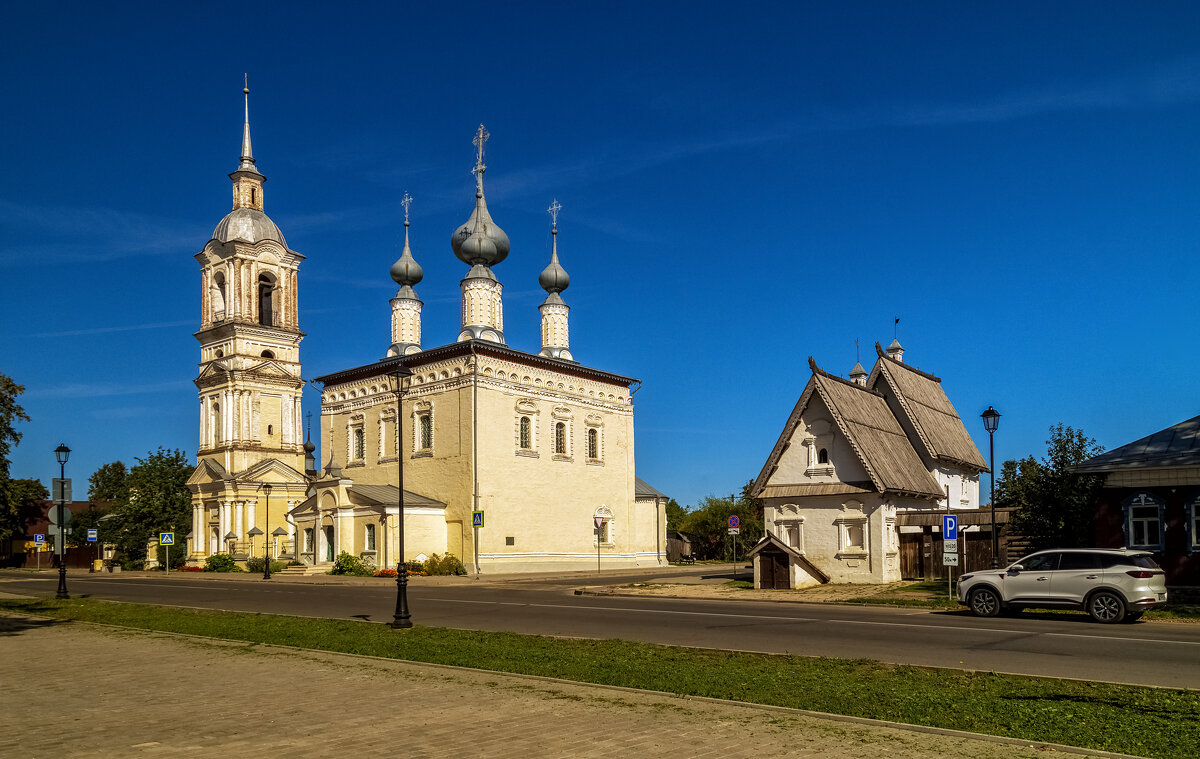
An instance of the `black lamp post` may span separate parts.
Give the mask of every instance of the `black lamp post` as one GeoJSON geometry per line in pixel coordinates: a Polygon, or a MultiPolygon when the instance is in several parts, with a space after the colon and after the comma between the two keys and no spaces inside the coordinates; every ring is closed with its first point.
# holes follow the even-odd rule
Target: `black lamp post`
{"type": "Polygon", "coordinates": [[[394,378],[397,397],[397,417],[396,440],[398,468],[398,557],[397,580],[397,601],[393,620],[389,625],[396,629],[404,629],[412,627],[407,598],[407,568],[404,551],[404,485],[403,462],[403,417],[402,398],[406,380],[412,376],[412,371],[399,362],[391,373],[394,378]]]}
{"type": "Polygon", "coordinates": [[[992,557],[992,568],[996,570],[999,566],[998,547],[998,536],[995,518],[995,482],[994,459],[994,433],[997,429],[1001,414],[990,405],[981,415],[986,429],[989,435],[989,461],[991,493],[990,506],[991,517],[992,557]]]}
{"type": "Polygon", "coordinates": [[[60,465],[60,482],[58,508],[58,531],[57,538],[59,546],[59,581],[56,595],[57,599],[69,599],[66,582],[66,532],[64,518],[66,490],[65,479],[65,464],[69,459],[70,450],[63,442],[55,450],[56,459],[60,465]]]}
{"type": "MultiPolygon", "coordinates": [[[[264,549],[265,557],[263,579],[267,580],[271,579],[270,564],[271,560],[270,551],[270,535],[264,529],[264,549]]],[[[272,485],[264,482],[261,486],[265,493],[265,506],[264,523],[266,528],[269,528],[269,501],[272,485]]]]}

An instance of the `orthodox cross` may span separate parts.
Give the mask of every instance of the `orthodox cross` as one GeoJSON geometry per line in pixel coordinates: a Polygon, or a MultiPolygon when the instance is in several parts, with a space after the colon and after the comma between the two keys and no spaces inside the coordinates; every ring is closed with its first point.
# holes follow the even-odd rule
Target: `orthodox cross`
{"type": "Polygon", "coordinates": [[[547,210],[552,217],[553,229],[556,230],[558,214],[562,207],[555,198],[547,210]]]}
{"type": "Polygon", "coordinates": [[[482,122],[478,128],[477,133],[472,142],[477,147],[477,161],[472,173],[476,175],[480,185],[482,182],[482,175],[486,169],[483,158],[484,154],[484,145],[490,136],[482,122]]]}
{"type": "Polygon", "coordinates": [[[404,220],[406,226],[409,222],[409,210],[413,200],[409,193],[406,190],[400,204],[404,207],[404,220]]]}

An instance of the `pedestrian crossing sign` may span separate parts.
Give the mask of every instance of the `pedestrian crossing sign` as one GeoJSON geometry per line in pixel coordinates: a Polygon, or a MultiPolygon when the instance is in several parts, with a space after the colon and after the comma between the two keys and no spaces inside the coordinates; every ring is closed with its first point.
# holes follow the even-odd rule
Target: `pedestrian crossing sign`
{"type": "Polygon", "coordinates": [[[159,544],[165,546],[174,545],[174,532],[165,532],[159,534],[159,544]]]}
{"type": "Polygon", "coordinates": [[[472,511],[472,526],[475,528],[480,528],[484,527],[484,511],[472,511]]]}

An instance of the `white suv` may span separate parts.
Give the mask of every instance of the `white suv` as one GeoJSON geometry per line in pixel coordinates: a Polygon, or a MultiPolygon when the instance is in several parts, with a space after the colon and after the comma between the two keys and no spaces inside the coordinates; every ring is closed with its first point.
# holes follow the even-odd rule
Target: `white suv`
{"type": "Polygon", "coordinates": [[[1165,574],[1148,552],[1125,549],[1055,549],[1034,553],[1003,569],[973,572],[959,577],[956,599],[978,616],[991,617],[1007,612],[1014,613],[1025,607],[1078,609],[1087,611],[1095,621],[1104,623],[1133,622],[1140,618],[1145,610],[1166,601],[1165,574]]]}

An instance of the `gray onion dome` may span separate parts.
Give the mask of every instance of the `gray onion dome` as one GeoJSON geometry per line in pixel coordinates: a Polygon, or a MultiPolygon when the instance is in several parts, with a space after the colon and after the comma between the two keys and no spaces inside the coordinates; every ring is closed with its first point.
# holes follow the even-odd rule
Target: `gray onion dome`
{"type": "Polygon", "coordinates": [[[303,447],[306,454],[311,456],[316,449],[316,445],[312,443],[311,438],[305,440],[303,447]]]}
{"type": "Polygon", "coordinates": [[[405,231],[405,239],[401,257],[393,264],[390,270],[390,276],[400,287],[415,286],[423,279],[423,271],[412,255],[409,244],[409,223],[406,219],[404,223],[405,231]]]}
{"type": "Polygon", "coordinates": [[[510,250],[509,238],[493,221],[488,211],[481,183],[476,192],[476,205],[469,219],[452,234],[451,247],[457,258],[468,265],[494,266],[506,258],[510,250]]]}
{"type": "Polygon", "coordinates": [[[539,283],[541,287],[551,294],[559,293],[568,288],[570,282],[568,274],[560,264],[557,255],[557,229],[551,231],[553,236],[552,257],[551,262],[541,273],[539,277],[539,283]]]}

